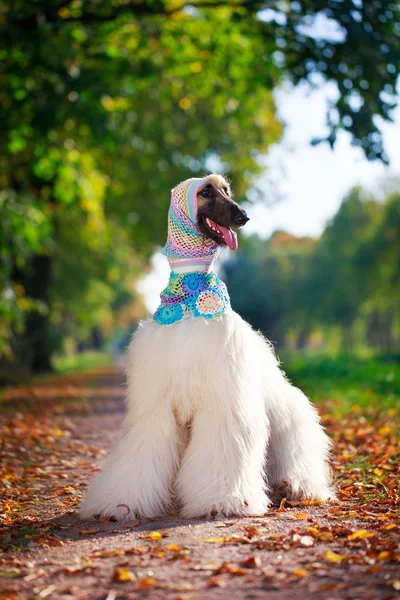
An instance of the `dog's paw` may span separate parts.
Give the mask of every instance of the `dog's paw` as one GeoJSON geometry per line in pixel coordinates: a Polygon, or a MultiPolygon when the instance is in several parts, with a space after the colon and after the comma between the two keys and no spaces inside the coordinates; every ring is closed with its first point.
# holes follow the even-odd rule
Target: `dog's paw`
{"type": "Polygon", "coordinates": [[[205,516],[212,519],[238,516],[236,517],[254,515],[263,513],[265,509],[264,503],[258,507],[255,506],[246,499],[237,498],[232,496],[227,498],[222,502],[214,505],[210,507],[205,516]]]}
{"type": "Polygon", "coordinates": [[[214,519],[219,518],[232,517],[236,516],[241,517],[264,514],[271,502],[262,490],[257,493],[250,489],[249,495],[243,496],[229,495],[217,502],[208,503],[208,502],[201,503],[197,502],[187,503],[182,507],[181,512],[182,517],[187,518],[201,518],[205,517],[214,519]]]}
{"type": "Polygon", "coordinates": [[[273,490],[273,493],[275,502],[284,497],[291,502],[299,502],[307,500],[312,500],[318,503],[322,503],[327,501],[336,499],[336,495],[333,489],[326,485],[313,486],[308,482],[296,482],[292,484],[285,480],[273,490]]]}

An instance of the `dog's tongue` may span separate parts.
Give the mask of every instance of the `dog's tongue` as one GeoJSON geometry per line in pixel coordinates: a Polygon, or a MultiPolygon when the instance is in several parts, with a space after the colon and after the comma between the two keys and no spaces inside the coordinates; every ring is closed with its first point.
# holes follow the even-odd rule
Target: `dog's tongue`
{"type": "Polygon", "coordinates": [[[225,242],[230,249],[234,251],[237,250],[238,246],[237,236],[236,232],[235,232],[230,229],[225,227],[218,224],[216,224],[219,231],[223,236],[225,242]]]}

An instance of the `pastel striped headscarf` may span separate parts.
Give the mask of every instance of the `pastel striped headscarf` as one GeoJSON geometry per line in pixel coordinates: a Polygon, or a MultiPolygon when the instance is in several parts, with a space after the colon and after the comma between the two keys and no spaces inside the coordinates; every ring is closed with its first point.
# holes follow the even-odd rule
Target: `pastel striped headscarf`
{"type": "Polygon", "coordinates": [[[197,226],[197,191],[203,180],[202,178],[191,178],[180,183],[171,191],[171,201],[168,216],[168,234],[167,241],[162,253],[167,256],[172,271],[176,266],[204,266],[206,270],[219,255],[220,249],[218,244],[203,234],[197,226]]]}

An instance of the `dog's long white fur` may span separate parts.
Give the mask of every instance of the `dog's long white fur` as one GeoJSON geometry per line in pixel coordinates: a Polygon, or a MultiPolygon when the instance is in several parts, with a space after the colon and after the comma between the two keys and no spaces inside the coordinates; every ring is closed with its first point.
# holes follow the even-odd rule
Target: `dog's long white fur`
{"type": "Polygon", "coordinates": [[[335,495],[330,484],[328,461],[330,441],[320,424],[317,413],[304,394],[288,382],[281,370],[269,342],[234,312],[230,311],[222,317],[208,321],[201,319],[187,319],[168,327],[150,320],[142,322],[130,345],[126,372],[128,385],[127,409],[123,437],[90,488],[79,513],[83,519],[99,514],[114,516],[119,520],[163,515],[176,504],[184,517],[207,516],[216,513],[228,515],[263,514],[270,503],[269,490],[281,486],[292,497],[325,500],[335,495]]]}

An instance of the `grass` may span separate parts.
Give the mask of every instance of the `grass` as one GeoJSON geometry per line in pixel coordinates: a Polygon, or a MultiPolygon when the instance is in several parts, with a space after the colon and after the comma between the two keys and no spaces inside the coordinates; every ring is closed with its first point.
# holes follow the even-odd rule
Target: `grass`
{"type": "Polygon", "coordinates": [[[113,358],[105,352],[86,351],[78,354],[62,356],[58,356],[53,359],[53,364],[54,368],[57,373],[64,373],[77,370],[82,371],[89,370],[95,368],[113,366],[113,358]]]}
{"type": "Polygon", "coordinates": [[[357,406],[365,410],[388,409],[398,409],[400,405],[400,362],[398,357],[381,357],[359,358],[355,355],[331,357],[313,354],[287,354],[283,352],[281,356],[282,366],[288,377],[294,384],[304,390],[307,395],[315,402],[332,404],[332,409],[335,413],[335,406],[342,411],[347,412],[357,406]]]}

